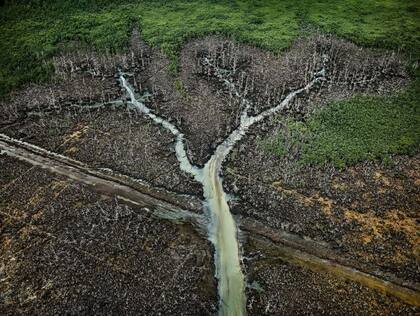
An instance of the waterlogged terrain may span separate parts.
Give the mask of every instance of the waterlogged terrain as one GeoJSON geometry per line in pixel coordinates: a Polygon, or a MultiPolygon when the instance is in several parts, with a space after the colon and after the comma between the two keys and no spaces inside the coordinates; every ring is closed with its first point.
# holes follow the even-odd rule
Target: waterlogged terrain
{"type": "Polygon", "coordinates": [[[1,310],[3,315],[14,315],[18,312],[27,315],[39,314],[50,315],[66,312],[72,314],[118,314],[122,312],[130,314],[213,314],[217,308],[216,285],[213,279],[214,272],[211,246],[188,224],[174,225],[153,215],[149,207],[126,203],[115,196],[109,196],[92,191],[89,185],[70,181],[67,177],[53,174],[36,166],[5,156],[1,156],[1,177],[2,181],[1,204],[2,245],[1,250],[1,310]]]}
{"type": "Polygon", "coordinates": [[[419,313],[420,293],[418,266],[418,157],[402,156],[398,177],[394,167],[370,163],[339,171],[330,165],[306,167],[298,164],[294,146],[284,158],[274,154],[266,143],[286,127],[282,119],[304,121],[314,112],[333,101],[344,100],[356,94],[388,96],[406,88],[411,83],[404,58],[396,53],[358,47],[350,42],[321,34],[299,39],[284,53],[277,56],[263,50],[218,37],[207,37],[190,41],[180,52],[178,75],[170,74],[171,63],[159,50],[148,47],[135,28],[127,53],[101,55],[89,50],[55,56],[56,80],[42,85],[31,85],[9,96],[1,105],[5,109],[0,115],[1,187],[1,289],[0,306],[7,313],[94,313],[187,315],[338,314],[413,314],[419,313]],[[375,190],[387,198],[372,197],[375,190]],[[369,185],[373,176],[376,186],[369,185]]]}
{"type": "MultiPolygon", "coordinates": [[[[180,168],[192,176],[203,185],[203,192],[205,199],[205,206],[210,214],[211,221],[209,224],[209,238],[215,246],[216,270],[216,276],[219,281],[219,293],[221,301],[220,308],[220,313],[224,315],[241,315],[245,313],[244,280],[239,260],[239,249],[237,241],[237,230],[236,225],[230,213],[225,194],[221,183],[221,179],[219,175],[221,164],[226,155],[215,153],[202,169],[192,165],[189,160],[185,151],[183,135],[179,132],[177,128],[169,122],[158,117],[154,114],[142,103],[136,100],[134,93],[127,83],[123,75],[120,78],[123,86],[127,91],[130,96],[131,102],[137,110],[147,115],[158,124],[171,131],[177,137],[175,147],[177,157],[180,164],[180,168]]],[[[227,155],[228,148],[224,149],[227,155]]],[[[230,147],[234,145],[233,142],[230,147]]]]}

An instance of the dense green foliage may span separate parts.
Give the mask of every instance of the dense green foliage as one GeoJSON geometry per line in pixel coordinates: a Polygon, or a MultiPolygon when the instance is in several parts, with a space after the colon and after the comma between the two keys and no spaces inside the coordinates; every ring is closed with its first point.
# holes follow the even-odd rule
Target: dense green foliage
{"type": "Polygon", "coordinates": [[[0,8],[0,96],[28,81],[38,81],[47,79],[52,69],[48,59],[62,49],[70,49],[75,45],[88,45],[98,49],[118,50],[126,47],[129,31],[134,22],[138,22],[142,30],[145,40],[151,44],[160,47],[172,58],[174,71],[176,67],[176,57],[180,46],[188,38],[210,33],[221,33],[277,52],[289,46],[293,39],[311,29],[303,26],[315,26],[349,38],[362,44],[395,48],[400,47],[418,56],[419,48],[419,34],[420,6],[416,0],[384,0],[380,1],[364,0],[323,0],[319,1],[303,0],[296,1],[282,0],[239,0],[235,1],[199,0],[192,1],[182,0],[162,1],[58,0],[54,1],[32,0],[6,1],[6,5],[0,8]]]}
{"type": "Polygon", "coordinates": [[[319,26],[327,31],[335,33],[343,37],[351,39],[359,44],[368,45],[374,44],[380,47],[391,48],[397,48],[407,50],[418,55],[420,44],[420,1],[371,0],[353,0],[337,1],[331,0],[329,1],[313,1],[310,8],[307,12],[307,20],[319,26]]]}
{"type": "Polygon", "coordinates": [[[299,122],[288,120],[284,122],[285,127],[275,139],[268,144],[269,149],[282,157],[289,152],[298,152],[302,164],[322,164],[328,161],[337,167],[341,167],[361,161],[388,157],[389,154],[412,154],[418,151],[420,143],[420,112],[419,101],[420,89],[418,85],[405,92],[393,97],[378,97],[358,96],[346,101],[334,102],[311,115],[307,122],[299,122]]]}

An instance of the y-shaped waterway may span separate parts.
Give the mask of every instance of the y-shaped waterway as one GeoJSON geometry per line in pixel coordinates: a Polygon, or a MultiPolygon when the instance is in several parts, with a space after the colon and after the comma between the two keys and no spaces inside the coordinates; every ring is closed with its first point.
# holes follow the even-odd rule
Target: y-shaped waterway
{"type": "Polygon", "coordinates": [[[234,145],[245,135],[250,126],[277,112],[286,108],[297,95],[311,88],[316,82],[323,80],[324,74],[323,69],[304,87],[288,94],[278,105],[255,116],[248,116],[247,109],[242,113],[240,124],[216,149],[214,153],[202,168],[197,167],[189,161],[184,144],[184,136],[175,125],[153,113],[142,101],[136,99],[134,92],[123,75],[119,76],[121,83],[130,97],[132,106],[172,133],[176,138],[175,152],[181,169],[193,176],[195,180],[202,183],[205,200],[205,207],[208,211],[210,219],[208,230],[209,239],[214,244],[215,254],[216,276],[218,280],[219,304],[219,315],[246,315],[245,283],[243,273],[241,268],[237,225],[229,209],[227,196],[223,189],[222,180],[220,176],[222,164],[234,145]]]}

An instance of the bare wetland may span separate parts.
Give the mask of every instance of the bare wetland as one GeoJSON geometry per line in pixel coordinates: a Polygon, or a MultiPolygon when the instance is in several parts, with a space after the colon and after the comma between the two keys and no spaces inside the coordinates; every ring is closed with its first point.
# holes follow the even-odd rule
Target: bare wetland
{"type": "Polygon", "coordinates": [[[131,22],[124,50],[103,51],[74,42],[75,48],[58,50],[49,60],[53,71],[45,80],[14,85],[0,101],[0,313],[7,315],[57,314],[194,315],[415,315],[420,312],[419,231],[419,209],[420,197],[417,62],[404,51],[369,45],[309,26],[309,34],[294,37],[278,54],[236,35],[197,35],[177,46],[176,57],[171,53],[175,46],[156,46],[138,21],[131,22]]]}

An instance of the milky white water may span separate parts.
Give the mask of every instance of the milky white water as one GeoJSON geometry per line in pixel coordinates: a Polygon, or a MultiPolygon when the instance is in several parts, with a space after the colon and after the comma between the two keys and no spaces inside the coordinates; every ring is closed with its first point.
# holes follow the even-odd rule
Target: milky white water
{"type": "MultiPolygon", "coordinates": [[[[218,280],[219,304],[219,315],[246,315],[245,282],[240,263],[240,257],[237,226],[228,206],[226,193],[224,192],[220,175],[222,163],[233,147],[246,133],[250,126],[283,109],[300,93],[311,88],[316,82],[322,80],[321,76],[316,78],[304,87],[288,94],[284,100],[276,106],[265,111],[256,116],[248,116],[247,109],[242,113],[240,125],[217,147],[214,153],[203,168],[196,167],[189,161],[184,144],[184,135],[171,123],[156,115],[142,102],[136,99],[133,90],[127,82],[122,74],[120,78],[122,86],[126,89],[130,97],[132,105],[139,111],[145,114],[155,122],[171,132],[176,138],[175,152],[182,170],[192,175],[196,181],[202,183],[205,200],[205,208],[209,211],[210,223],[208,229],[209,238],[215,249],[216,276],[218,280]]],[[[323,70],[317,74],[323,76],[323,70]]]]}

